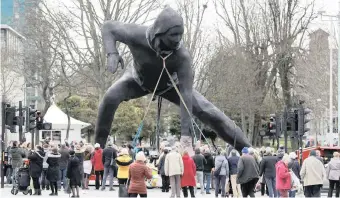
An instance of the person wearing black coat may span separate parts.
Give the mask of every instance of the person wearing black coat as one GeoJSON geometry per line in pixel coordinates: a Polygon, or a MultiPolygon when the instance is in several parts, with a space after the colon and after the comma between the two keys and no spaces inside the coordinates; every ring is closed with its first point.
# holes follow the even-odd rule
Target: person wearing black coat
{"type": "Polygon", "coordinates": [[[275,166],[278,161],[278,159],[276,156],[272,156],[272,149],[268,147],[266,150],[266,155],[268,156],[264,156],[260,164],[260,170],[259,175],[264,177],[269,194],[269,197],[277,197],[276,184],[276,166],[275,166]]]}
{"type": "Polygon", "coordinates": [[[58,149],[57,148],[53,148],[51,153],[48,155],[47,162],[49,166],[48,165],[47,175],[47,179],[49,180],[52,193],[51,192],[50,196],[58,195],[58,188],[57,183],[60,179],[59,170],[60,170],[59,163],[61,155],[58,153],[58,149]]]}
{"type": "Polygon", "coordinates": [[[72,197],[79,197],[79,188],[81,185],[81,178],[82,180],[80,168],[80,163],[79,159],[75,156],[75,152],[73,151],[71,151],[69,152],[70,156],[70,160],[68,164],[67,171],[67,177],[69,180],[69,186],[71,187],[72,191],[72,197]],[[75,189],[77,193],[77,195],[75,195],[75,194],[75,189]]]}
{"type": "Polygon", "coordinates": [[[42,173],[43,169],[43,161],[45,154],[41,146],[37,146],[35,151],[31,153],[32,154],[28,156],[28,158],[30,161],[29,172],[33,182],[33,184],[35,191],[34,195],[41,195],[41,192],[39,179],[42,173]]]}
{"type": "Polygon", "coordinates": [[[210,154],[210,150],[206,149],[204,155],[205,160],[204,163],[204,168],[203,172],[204,176],[204,180],[206,180],[206,194],[210,194],[210,183],[213,183],[213,177],[211,177],[211,173],[213,168],[214,168],[215,164],[214,159],[211,153],[210,154]]]}
{"type": "Polygon", "coordinates": [[[75,156],[78,158],[79,162],[79,166],[80,174],[82,179],[81,180],[81,187],[82,185],[83,189],[85,189],[84,180],[84,166],[83,166],[85,154],[84,155],[84,151],[80,145],[81,144],[78,144],[75,149],[74,152],[75,150],[75,156]]]}
{"type": "Polygon", "coordinates": [[[164,168],[166,155],[167,155],[169,151],[166,147],[163,151],[164,153],[162,157],[159,162],[158,169],[158,170],[160,174],[162,179],[162,192],[169,192],[170,185],[170,181],[169,176],[167,176],[166,177],[164,168]]]}

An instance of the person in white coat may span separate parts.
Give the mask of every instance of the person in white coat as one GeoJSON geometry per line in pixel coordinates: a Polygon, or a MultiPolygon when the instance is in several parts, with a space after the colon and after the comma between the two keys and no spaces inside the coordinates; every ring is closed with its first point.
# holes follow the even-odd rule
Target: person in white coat
{"type": "Polygon", "coordinates": [[[323,163],[316,157],[316,152],[317,151],[313,150],[310,152],[310,156],[306,159],[304,160],[300,173],[302,181],[303,179],[304,191],[305,197],[321,197],[321,188],[323,184],[323,179],[325,178],[326,174],[323,163]]]}
{"type": "Polygon", "coordinates": [[[169,154],[168,153],[165,159],[164,169],[166,177],[167,176],[169,176],[170,180],[171,190],[171,198],[175,197],[179,198],[181,193],[181,175],[182,177],[184,171],[184,167],[182,157],[175,146],[174,146],[169,154]]]}

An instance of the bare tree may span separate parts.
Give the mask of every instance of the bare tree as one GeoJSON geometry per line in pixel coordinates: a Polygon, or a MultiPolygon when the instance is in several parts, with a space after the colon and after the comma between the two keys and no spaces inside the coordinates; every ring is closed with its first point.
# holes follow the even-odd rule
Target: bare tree
{"type": "MultiPolygon", "coordinates": [[[[128,23],[136,23],[143,24],[149,19],[152,12],[159,5],[156,1],[150,0],[129,0],[123,1],[103,0],[99,1],[99,6],[94,4],[89,0],[72,0],[72,6],[64,5],[62,9],[58,11],[52,11],[45,2],[44,6],[46,11],[53,23],[63,41],[62,45],[64,49],[65,57],[69,63],[69,70],[76,71],[79,78],[87,80],[83,84],[82,89],[77,89],[84,92],[81,94],[99,97],[99,102],[109,86],[111,86],[118,76],[110,74],[106,69],[106,58],[101,38],[100,29],[104,21],[111,20],[115,20],[128,23]]],[[[127,54],[128,50],[126,45],[120,45],[120,53],[124,55],[126,65],[131,64],[131,56],[127,54]]],[[[117,74],[120,76],[123,71],[117,74]]]]}
{"type": "Polygon", "coordinates": [[[3,100],[7,102],[9,102],[13,100],[17,95],[16,90],[20,90],[24,87],[24,83],[23,78],[20,78],[20,74],[16,73],[15,71],[15,67],[18,67],[22,62],[20,58],[22,54],[18,49],[10,48],[8,48],[4,46],[2,46],[1,51],[1,62],[0,79],[1,77],[0,84],[1,96],[4,96],[3,100]]]}
{"type": "Polygon", "coordinates": [[[213,47],[208,41],[207,34],[202,24],[204,19],[209,19],[205,15],[206,10],[208,7],[208,1],[204,0],[178,0],[176,1],[179,12],[183,17],[185,29],[185,33],[183,39],[185,47],[189,50],[193,60],[193,64],[192,66],[195,73],[195,78],[194,85],[197,90],[204,93],[203,89],[206,84],[206,68],[210,65],[208,64],[209,50],[213,47]]]}
{"type": "MultiPolygon", "coordinates": [[[[222,72],[222,75],[227,75],[217,82],[226,82],[224,78],[230,78],[232,74],[242,68],[243,72],[237,74],[236,78],[232,78],[226,86],[235,85],[227,94],[233,95],[233,90],[238,92],[233,96],[238,96],[234,99],[238,105],[234,106],[239,108],[238,112],[241,118],[242,129],[249,134],[248,137],[255,145],[259,132],[259,128],[261,125],[261,108],[269,90],[269,86],[274,76],[274,72],[270,72],[269,43],[266,38],[266,32],[267,26],[266,22],[262,20],[263,16],[255,11],[255,2],[246,4],[243,0],[239,1],[232,0],[228,5],[225,1],[220,0],[216,0],[215,5],[217,14],[225,26],[232,34],[232,41],[223,33],[223,26],[219,31],[220,40],[225,45],[229,45],[231,49],[232,55],[226,56],[230,59],[226,60],[222,64],[226,64],[227,61],[233,63],[235,67],[230,67],[227,74],[222,72]]],[[[224,56],[223,52],[219,57],[224,56]]]]}
{"type": "MultiPolygon", "coordinates": [[[[245,62],[238,61],[234,64],[241,68],[240,64],[247,64],[248,72],[241,74],[247,76],[248,83],[254,86],[246,87],[242,87],[243,83],[236,79],[239,85],[239,87],[251,92],[248,99],[244,99],[245,95],[237,94],[239,97],[238,102],[242,104],[247,104],[240,107],[240,111],[243,130],[248,131],[253,144],[256,144],[261,124],[261,114],[270,114],[266,110],[271,108],[264,108],[267,96],[273,96],[274,99],[282,98],[277,96],[280,93],[278,88],[282,86],[283,97],[283,103],[288,106],[291,104],[290,89],[290,84],[292,79],[288,77],[290,70],[294,65],[295,55],[298,56],[294,47],[295,42],[301,48],[304,35],[308,25],[314,16],[313,9],[314,1],[306,6],[302,6],[298,0],[280,1],[246,1],[242,0],[238,1],[232,0],[228,4],[222,0],[214,0],[216,11],[221,21],[232,35],[232,40],[224,33],[224,29],[220,25],[219,32],[219,37],[221,42],[226,43],[223,45],[230,45],[237,55],[241,57],[245,62]],[[281,83],[278,87],[277,81],[281,83]],[[246,127],[247,123],[249,127],[246,127]]],[[[275,109],[280,108],[280,100],[276,100],[278,103],[275,109]]]]}
{"type": "Polygon", "coordinates": [[[263,12],[268,14],[270,21],[270,33],[267,38],[271,40],[271,45],[275,54],[273,62],[273,70],[277,69],[280,79],[280,83],[282,90],[284,104],[289,108],[292,104],[292,96],[291,92],[292,84],[292,68],[296,66],[295,62],[296,58],[300,56],[300,51],[302,47],[309,24],[317,17],[314,8],[314,0],[312,0],[306,5],[302,6],[300,0],[290,0],[282,2],[275,0],[269,0],[267,8],[263,8],[263,12]]]}
{"type": "Polygon", "coordinates": [[[61,85],[60,68],[63,63],[60,59],[59,52],[61,43],[61,39],[55,31],[52,25],[41,11],[39,6],[40,0],[24,1],[25,7],[25,20],[30,21],[25,26],[23,33],[26,39],[24,43],[24,49],[22,55],[25,62],[14,68],[16,72],[25,78],[25,81],[28,87],[33,87],[37,88],[39,93],[42,97],[44,102],[42,113],[44,115],[50,106],[53,98],[55,88],[61,85]]]}

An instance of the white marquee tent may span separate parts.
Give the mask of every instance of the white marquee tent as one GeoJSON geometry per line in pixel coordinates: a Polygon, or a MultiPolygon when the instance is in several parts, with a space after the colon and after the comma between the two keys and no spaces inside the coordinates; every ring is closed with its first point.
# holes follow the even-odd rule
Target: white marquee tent
{"type": "MultiPolygon", "coordinates": [[[[46,135],[52,138],[52,141],[62,141],[66,139],[66,132],[68,124],[68,119],[67,114],[64,113],[59,107],[54,104],[52,104],[49,108],[44,116],[44,122],[47,122],[52,123],[52,130],[50,135],[46,135]]],[[[79,141],[82,139],[81,136],[81,130],[91,125],[90,123],[86,123],[71,117],[70,118],[70,126],[69,137],[69,141],[79,141]]],[[[41,135],[40,140],[42,140],[47,137],[45,136],[44,138],[44,133],[40,133],[41,135]]]]}

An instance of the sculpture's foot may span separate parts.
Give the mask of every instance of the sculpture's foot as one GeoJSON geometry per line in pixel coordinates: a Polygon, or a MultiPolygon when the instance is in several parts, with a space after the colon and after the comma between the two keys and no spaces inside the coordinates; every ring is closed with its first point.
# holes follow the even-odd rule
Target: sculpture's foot
{"type": "Polygon", "coordinates": [[[181,136],[180,142],[181,146],[181,152],[182,150],[181,154],[183,151],[187,151],[191,157],[192,156],[194,155],[194,151],[192,145],[192,137],[190,136],[181,136]]]}

